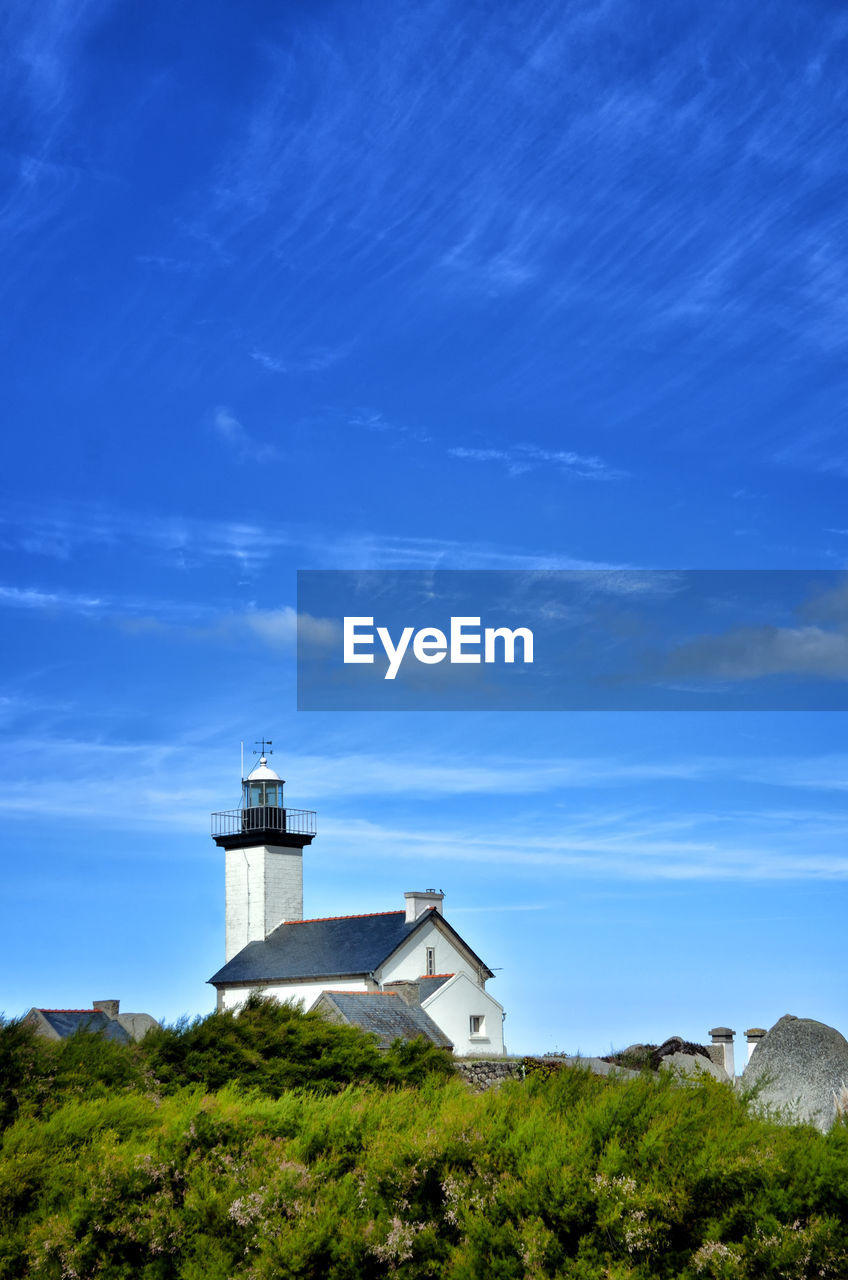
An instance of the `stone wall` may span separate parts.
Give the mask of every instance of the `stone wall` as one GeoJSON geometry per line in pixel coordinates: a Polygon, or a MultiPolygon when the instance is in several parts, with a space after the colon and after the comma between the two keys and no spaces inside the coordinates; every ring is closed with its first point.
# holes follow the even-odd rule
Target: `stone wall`
{"type": "Polygon", "coordinates": [[[522,1079],[524,1075],[524,1065],[520,1059],[505,1060],[501,1059],[480,1059],[456,1062],[456,1068],[459,1075],[474,1091],[479,1092],[501,1085],[504,1080],[512,1078],[522,1079]]]}

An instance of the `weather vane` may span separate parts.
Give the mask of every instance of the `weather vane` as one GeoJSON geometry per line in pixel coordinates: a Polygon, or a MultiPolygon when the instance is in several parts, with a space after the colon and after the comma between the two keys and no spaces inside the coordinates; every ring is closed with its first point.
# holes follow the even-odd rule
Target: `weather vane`
{"type": "Polygon", "coordinates": [[[273,754],[272,750],[268,750],[272,745],[272,740],[264,738],[260,740],[255,740],[255,745],[261,749],[252,753],[255,755],[259,755],[263,757],[273,754]]]}

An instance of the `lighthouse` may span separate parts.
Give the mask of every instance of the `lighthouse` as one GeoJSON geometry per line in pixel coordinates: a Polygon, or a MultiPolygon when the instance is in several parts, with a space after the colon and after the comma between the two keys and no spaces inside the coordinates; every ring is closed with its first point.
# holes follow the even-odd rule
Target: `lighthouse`
{"type": "Polygon", "coordinates": [[[303,919],[303,852],[316,833],[315,811],[290,809],[284,802],[284,781],[268,764],[269,742],[262,740],[258,766],[242,782],[241,808],[212,814],[212,836],[226,856],[226,963],[208,980],[216,989],[218,1010],[237,1010],[252,993],[320,1010],[333,1021],[356,1026],[378,1035],[385,1048],[398,1036],[409,1039],[422,1035],[461,1054],[503,1054],[503,1006],[484,988],[494,973],[445,918],[441,890],[406,890],[402,908],[345,914],[303,919]]]}
{"type": "Polygon", "coordinates": [[[316,833],[316,811],[286,808],[284,801],[284,780],[269,766],[266,752],[271,743],[263,739],[259,763],[242,782],[242,801],[239,809],[212,813],[212,836],[216,844],[225,851],[225,897],[226,901],[225,956],[227,962],[251,942],[263,942],[282,922],[303,920],[303,851],[312,841],[316,833]]]}

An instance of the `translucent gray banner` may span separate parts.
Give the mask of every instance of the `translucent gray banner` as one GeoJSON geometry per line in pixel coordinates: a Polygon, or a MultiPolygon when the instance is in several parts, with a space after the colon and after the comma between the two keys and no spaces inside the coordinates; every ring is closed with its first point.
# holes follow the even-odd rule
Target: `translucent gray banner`
{"type": "Polygon", "coordinates": [[[311,710],[848,710],[848,575],[840,571],[715,570],[667,571],[303,571],[298,574],[298,708],[311,710]]]}

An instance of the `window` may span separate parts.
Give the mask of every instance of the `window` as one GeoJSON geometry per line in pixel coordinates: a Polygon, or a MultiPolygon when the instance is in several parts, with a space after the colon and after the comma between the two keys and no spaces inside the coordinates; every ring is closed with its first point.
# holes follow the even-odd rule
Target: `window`
{"type": "Polygon", "coordinates": [[[483,1015],[470,1015],[470,1034],[473,1036],[477,1035],[481,1036],[485,1034],[484,1019],[483,1015]]]}
{"type": "Polygon", "coordinates": [[[429,947],[426,950],[426,967],[425,971],[427,976],[434,975],[436,971],[435,964],[435,948],[429,947]]]}

